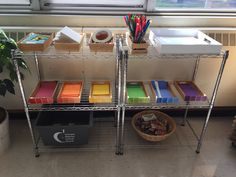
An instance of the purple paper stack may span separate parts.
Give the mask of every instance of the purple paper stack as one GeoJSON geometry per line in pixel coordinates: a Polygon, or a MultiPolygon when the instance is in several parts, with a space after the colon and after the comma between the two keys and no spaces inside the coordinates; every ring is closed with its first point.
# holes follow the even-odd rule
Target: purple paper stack
{"type": "Polygon", "coordinates": [[[193,82],[189,81],[175,81],[175,85],[177,89],[178,90],[185,101],[205,101],[207,100],[207,96],[201,92],[201,91],[193,82]]]}

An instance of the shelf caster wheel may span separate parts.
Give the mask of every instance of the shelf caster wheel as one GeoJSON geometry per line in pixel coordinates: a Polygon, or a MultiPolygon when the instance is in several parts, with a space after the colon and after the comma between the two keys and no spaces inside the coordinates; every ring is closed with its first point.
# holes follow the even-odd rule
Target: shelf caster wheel
{"type": "Polygon", "coordinates": [[[120,155],[120,153],[118,152],[114,153],[117,155],[120,155]]]}
{"type": "Polygon", "coordinates": [[[123,155],[125,153],[121,152],[120,151],[119,155],[123,155]]]}
{"type": "Polygon", "coordinates": [[[235,147],[236,149],[236,143],[234,142],[231,143],[232,147],[235,147]]]}
{"type": "Polygon", "coordinates": [[[198,154],[201,152],[197,150],[195,152],[198,154]]]}
{"type": "Polygon", "coordinates": [[[182,123],[179,125],[184,126],[185,126],[185,123],[182,123]]]}

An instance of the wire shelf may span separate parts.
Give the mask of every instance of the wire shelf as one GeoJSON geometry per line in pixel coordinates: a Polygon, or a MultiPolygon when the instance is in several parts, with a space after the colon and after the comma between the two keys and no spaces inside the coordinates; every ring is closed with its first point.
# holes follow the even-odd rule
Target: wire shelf
{"type": "MultiPolygon", "coordinates": [[[[56,104],[47,104],[43,105],[39,104],[29,104],[28,107],[30,111],[108,111],[117,110],[118,106],[117,105],[117,96],[114,82],[111,82],[112,90],[112,102],[110,103],[89,103],[89,95],[90,91],[91,81],[87,81],[89,82],[85,82],[84,85],[83,89],[80,103],[66,104],[60,104],[54,103],[56,104]]],[[[63,83],[59,83],[60,86],[63,83]]]]}

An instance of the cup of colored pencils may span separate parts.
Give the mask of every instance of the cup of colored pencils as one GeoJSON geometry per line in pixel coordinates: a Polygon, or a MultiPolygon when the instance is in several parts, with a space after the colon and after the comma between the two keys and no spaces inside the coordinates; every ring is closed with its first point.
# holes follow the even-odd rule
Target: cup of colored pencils
{"type": "Polygon", "coordinates": [[[146,16],[144,15],[132,15],[131,14],[124,16],[124,18],[125,22],[129,29],[130,33],[130,37],[133,43],[143,43],[145,34],[150,25],[151,21],[146,19],[146,16]]]}

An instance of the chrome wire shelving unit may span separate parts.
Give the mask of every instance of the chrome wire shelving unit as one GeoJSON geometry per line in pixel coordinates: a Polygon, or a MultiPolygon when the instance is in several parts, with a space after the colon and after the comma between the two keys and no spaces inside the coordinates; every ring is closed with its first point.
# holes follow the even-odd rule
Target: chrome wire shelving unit
{"type": "MultiPolygon", "coordinates": [[[[91,143],[87,146],[86,145],[82,147],[83,150],[106,149],[115,149],[115,153],[121,156],[124,152],[125,143],[124,142],[125,130],[127,127],[125,116],[127,110],[161,109],[185,109],[185,113],[182,120],[182,125],[187,124],[198,142],[196,152],[199,153],[211,114],[212,109],[214,105],[217,93],[226,62],[230,51],[223,51],[218,55],[158,55],[154,47],[150,44],[147,54],[131,54],[129,49],[126,44],[124,38],[120,37],[116,37],[116,46],[112,53],[102,52],[97,53],[95,52],[89,52],[88,47],[85,40],[80,52],[58,52],[53,47],[49,47],[45,52],[34,52],[22,54],[18,51],[12,51],[12,59],[17,72],[18,81],[26,115],[33,143],[33,147],[36,158],[39,156],[41,150],[54,150],[54,148],[48,148],[42,145],[40,139],[34,129],[30,115],[30,111],[115,111],[115,117],[114,121],[115,129],[115,140],[112,138],[114,134],[110,133],[109,134],[110,139],[115,141],[114,146],[107,145],[107,148],[101,144],[91,143]],[[34,59],[38,77],[38,80],[41,80],[39,62],[38,56],[42,58],[55,59],[65,59],[88,60],[92,58],[99,60],[115,60],[115,76],[112,82],[112,103],[106,104],[92,104],[88,102],[89,88],[91,81],[86,79],[84,81],[85,85],[82,94],[81,103],[77,104],[60,104],[36,105],[28,104],[19,69],[17,59],[24,57],[29,57],[34,59]],[[212,58],[222,60],[214,86],[211,97],[207,100],[203,102],[187,102],[182,99],[176,89],[175,92],[179,99],[179,104],[160,104],[152,100],[148,103],[144,104],[128,104],[126,98],[126,85],[130,61],[134,62],[139,61],[151,61],[161,60],[161,61],[184,60],[194,61],[194,65],[192,79],[193,82],[196,78],[200,60],[207,58],[206,59],[212,58]],[[204,122],[199,136],[195,131],[194,128],[190,123],[188,119],[188,113],[189,109],[209,109],[204,122]]],[[[148,145],[137,145],[140,147],[148,147],[148,145]]],[[[73,150],[75,148],[69,148],[69,150],[73,150]]],[[[150,81],[144,81],[147,83],[150,81]]],[[[59,150],[63,150],[61,147],[59,150]]]]}
{"type": "MultiPolygon", "coordinates": [[[[16,71],[21,95],[28,124],[33,144],[33,149],[35,157],[40,157],[40,152],[49,150],[50,151],[57,149],[60,149],[60,151],[64,151],[76,149],[86,150],[103,149],[115,149],[115,153],[119,155],[120,131],[120,113],[121,109],[120,105],[121,103],[120,99],[121,91],[121,65],[121,59],[117,54],[119,49],[118,44],[119,40],[117,38],[116,49],[114,46],[113,52],[90,52],[85,40],[79,52],[66,52],[56,51],[54,47],[51,46],[42,52],[29,52],[23,53],[18,50],[12,50],[12,60],[14,64],[16,71]],[[22,58],[34,60],[38,81],[42,80],[41,79],[40,64],[39,66],[40,60],[46,58],[52,60],[52,59],[59,60],[57,59],[70,60],[68,59],[82,60],[83,64],[85,60],[88,60],[92,58],[96,60],[110,60],[114,61],[115,65],[115,78],[111,80],[112,92],[112,103],[89,103],[89,96],[91,81],[86,78],[86,74],[84,74],[83,83],[83,87],[81,99],[80,103],[72,104],[59,104],[55,103],[42,105],[43,104],[32,104],[28,103],[28,99],[25,93],[25,91],[17,60],[22,58]],[[34,111],[38,111],[36,112],[47,111],[115,111],[115,116],[114,120],[110,122],[109,127],[105,127],[104,129],[109,130],[108,136],[111,141],[109,142],[115,144],[108,144],[104,143],[104,146],[96,140],[88,145],[81,145],[75,148],[74,146],[68,148],[68,147],[53,148],[49,146],[48,147],[43,145],[40,137],[35,129],[30,113],[30,112],[34,111]],[[111,133],[111,129],[113,129],[115,133],[111,133]]],[[[101,134],[104,135],[103,128],[102,129],[100,124],[96,129],[97,130],[103,131],[101,134]]],[[[95,137],[99,135],[97,131],[95,137]]],[[[59,80],[58,85],[62,84],[59,80]]],[[[102,140],[103,142],[107,140],[102,140]]],[[[101,137],[98,138],[101,140],[101,137]]]]}
{"type": "MultiPolygon", "coordinates": [[[[119,150],[119,154],[124,154],[124,148],[126,145],[124,140],[125,132],[125,128],[128,125],[125,125],[126,119],[125,114],[126,110],[135,110],[156,109],[160,110],[165,109],[184,109],[185,113],[182,119],[181,125],[185,126],[187,124],[197,141],[196,153],[200,153],[201,146],[207,129],[208,124],[215,101],[217,93],[226,62],[230,51],[223,51],[219,54],[208,54],[210,55],[202,54],[175,54],[159,55],[156,51],[155,47],[150,44],[149,43],[148,52],[144,54],[133,54],[129,48],[125,43],[120,42],[119,44],[120,52],[119,56],[122,56],[122,76],[121,108],[121,121],[119,150]],[[127,103],[126,94],[126,86],[128,75],[128,69],[131,62],[146,61],[150,61],[150,62],[159,60],[164,62],[173,60],[181,62],[181,60],[185,60],[194,61],[193,75],[191,80],[194,82],[197,74],[200,60],[205,59],[210,59],[210,58],[214,59],[221,60],[220,68],[219,68],[214,87],[212,91],[212,95],[205,101],[198,102],[190,101],[184,101],[181,97],[175,90],[175,94],[179,97],[179,103],[175,104],[163,104],[157,103],[151,99],[150,103],[138,104],[131,104],[127,103]],[[188,116],[189,109],[207,109],[208,111],[203,124],[200,134],[196,133],[194,128],[189,121],[188,116]]],[[[136,145],[142,147],[153,147],[153,144],[144,143],[144,145],[136,145]]],[[[151,82],[149,81],[144,81],[144,87],[146,82],[151,82]]],[[[142,68],[136,68],[137,70],[142,68]]],[[[152,79],[151,77],[147,79],[152,79]]]]}

